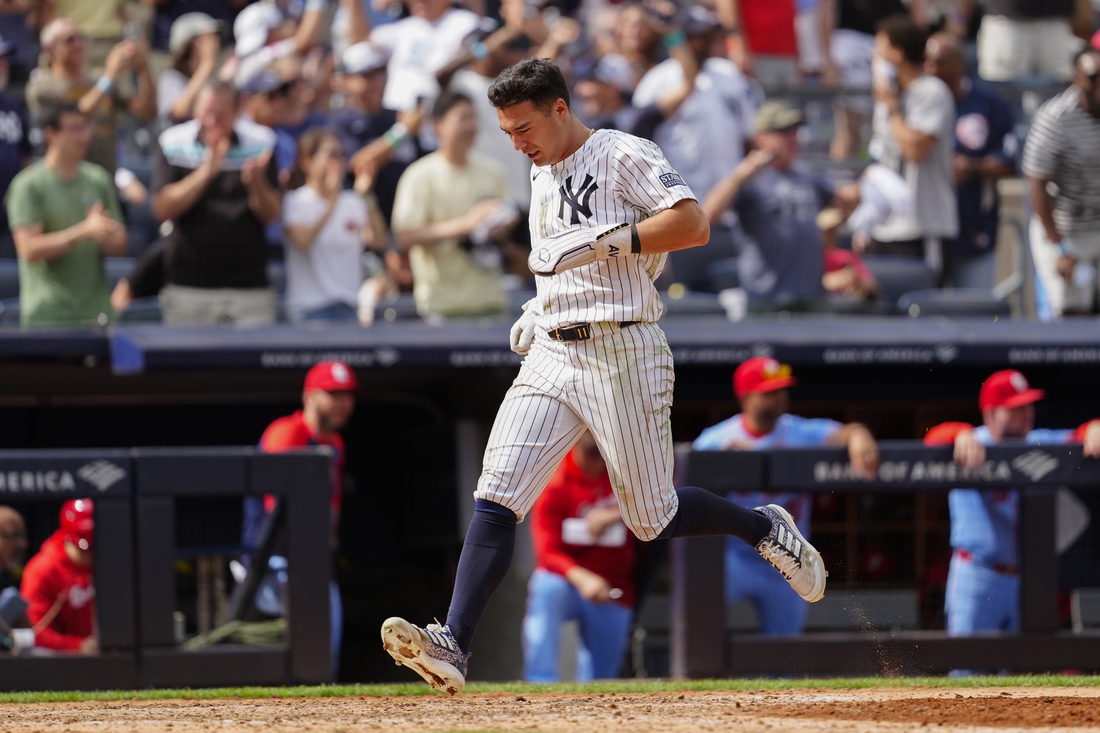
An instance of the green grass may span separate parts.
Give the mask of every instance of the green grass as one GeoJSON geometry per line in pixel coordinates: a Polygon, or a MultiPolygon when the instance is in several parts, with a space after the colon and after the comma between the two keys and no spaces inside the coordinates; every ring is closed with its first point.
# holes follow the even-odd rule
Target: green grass
{"type": "MultiPolygon", "coordinates": [[[[885,687],[963,688],[1056,686],[1065,687],[1100,687],[1100,676],[1029,675],[956,678],[937,677],[796,679],[747,679],[667,681],[659,680],[629,680],[586,683],[570,683],[541,685],[521,683],[472,683],[466,687],[466,693],[507,693],[511,694],[566,693],[601,694],[701,691],[764,691],[810,689],[846,690],[885,687]]],[[[242,687],[203,689],[152,689],[129,691],[71,692],[20,692],[0,693],[0,703],[21,703],[185,699],[204,700],[226,698],[252,699],[277,697],[298,698],[381,696],[409,696],[435,694],[424,684],[381,685],[336,685],[281,687],[242,687]]]]}

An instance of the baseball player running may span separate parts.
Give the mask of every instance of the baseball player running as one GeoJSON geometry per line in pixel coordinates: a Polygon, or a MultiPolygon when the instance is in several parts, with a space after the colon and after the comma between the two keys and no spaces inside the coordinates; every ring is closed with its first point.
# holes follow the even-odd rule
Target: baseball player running
{"type": "Polygon", "coordinates": [[[489,600],[507,572],[514,552],[516,525],[527,514],[556,467],[586,428],[592,433],[605,460],[625,524],[643,541],[687,536],[732,535],[752,544],[808,602],[822,598],[827,576],[818,552],[804,540],[787,511],[774,505],[749,510],[698,487],[673,488],[673,454],[669,420],[674,378],[671,352],[657,323],[664,308],[652,282],[662,270],[668,252],[704,245],[710,236],[707,220],[690,189],[654,144],[621,132],[586,128],[571,111],[567,84],[560,70],[548,60],[531,58],[504,70],[488,91],[502,130],[532,162],[531,268],[537,277],[537,297],[527,303],[511,334],[511,349],[527,356],[498,413],[484,457],[474,513],[464,543],[446,623],[422,628],[398,617],[387,619],[380,630],[384,647],[399,665],[409,666],[433,687],[454,694],[464,689],[469,646],[489,600]]]}

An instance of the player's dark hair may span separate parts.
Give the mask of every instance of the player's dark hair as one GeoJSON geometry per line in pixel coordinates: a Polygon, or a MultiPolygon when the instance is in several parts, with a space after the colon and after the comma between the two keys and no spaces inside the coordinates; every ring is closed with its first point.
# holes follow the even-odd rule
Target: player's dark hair
{"type": "Polygon", "coordinates": [[[545,112],[552,109],[557,100],[561,99],[570,107],[570,96],[567,83],[559,67],[547,59],[537,58],[527,58],[504,70],[493,83],[488,92],[489,99],[495,108],[502,109],[526,102],[530,102],[537,108],[545,112]]]}
{"type": "Polygon", "coordinates": [[[40,112],[36,118],[36,125],[43,130],[50,129],[55,131],[60,130],[62,119],[65,115],[72,114],[79,115],[86,118],[85,112],[81,111],[76,101],[47,103],[43,105],[40,112]]]}
{"type": "Polygon", "coordinates": [[[470,97],[460,92],[449,91],[443,93],[438,97],[433,105],[431,115],[433,119],[439,119],[445,116],[451,109],[459,104],[465,103],[473,105],[470,97]]]}
{"type": "Polygon", "coordinates": [[[910,16],[902,14],[895,14],[880,21],[877,26],[877,32],[885,34],[891,46],[901,50],[906,61],[916,65],[923,65],[925,58],[925,52],[928,35],[910,16]]]}

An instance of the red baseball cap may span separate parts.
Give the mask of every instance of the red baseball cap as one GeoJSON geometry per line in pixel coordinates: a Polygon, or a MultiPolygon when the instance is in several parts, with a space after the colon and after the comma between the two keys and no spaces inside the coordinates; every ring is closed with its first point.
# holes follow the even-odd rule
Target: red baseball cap
{"type": "Polygon", "coordinates": [[[304,391],[308,391],[318,389],[330,392],[341,391],[357,392],[359,387],[354,371],[345,362],[335,361],[319,362],[311,368],[307,374],[304,385],[304,391]]]}
{"type": "Polygon", "coordinates": [[[73,499],[65,502],[62,506],[60,513],[60,528],[63,537],[82,550],[91,550],[93,540],[94,520],[93,514],[94,508],[92,499],[73,499]]]}
{"type": "Polygon", "coordinates": [[[1036,402],[1045,396],[1044,390],[1031,388],[1025,376],[1017,370],[1004,370],[993,373],[982,385],[979,400],[981,409],[989,407],[1018,407],[1036,402]]]}
{"type": "Polygon", "coordinates": [[[790,365],[780,364],[776,359],[769,357],[753,357],[740,364],[734,374],[733,381],[734,393],[738,399],[742,399],[747,395],[753,393],[765,393],[787,388],[797,384],[797,380],[791,375],[791,369],[790,365]]]}

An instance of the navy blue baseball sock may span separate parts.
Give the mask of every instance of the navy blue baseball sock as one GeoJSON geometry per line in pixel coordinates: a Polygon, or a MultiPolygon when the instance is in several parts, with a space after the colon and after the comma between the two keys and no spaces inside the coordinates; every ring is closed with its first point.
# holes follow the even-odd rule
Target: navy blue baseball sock
{"type": "Polygon", "coordinates": [[[737,537],[755,547],[771,530],[771,520],[756,511],[740,506],[707,490],[695,487],[683,487],[676,490],[679,501],[677,514],[656,539],[663,540],[675,537],[725,535],[737,537]]]}
{"type": "Polygon", "coordinates": [[[458,564],[452,598],[446,623],[462,651],[467,651],[491,597],[506,575],[514,552],[517,518],[514,512],[499,504],[484,500],[476,500],[474,515],[469,526],[458,564]]]}

